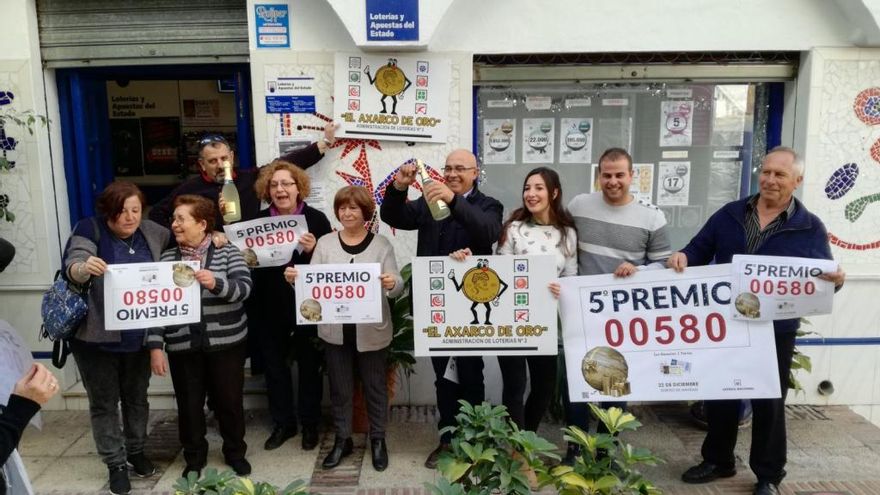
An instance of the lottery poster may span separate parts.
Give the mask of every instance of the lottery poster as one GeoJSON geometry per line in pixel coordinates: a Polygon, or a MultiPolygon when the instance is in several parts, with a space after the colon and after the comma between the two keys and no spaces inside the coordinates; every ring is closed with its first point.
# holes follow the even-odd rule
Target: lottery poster
{"type": "Polygon", "coordinates": [[[836,271],[838,264],[832,260],[790,257],[743,255],[734,255],[732,262],[732,291],[735,298],[731,313],[734,319],[758,321],[770,321],[778,319],[788,319],[821,314],[830,314],[833,306],[834,283],[816,278],[823,273],[836,271]]]}
{"type": "Polygon", "coordinates": [[[641,163],[637,164],[633,164],[633,179],[630,186],[630,191],[636,199],[644,203],[652,203],[653,199],[654,169],[654,164],[650,163],[641,163]]]}
{"type": "Polygon", "coordinates": [[[483,119],[483,148],[482,146],[483,157],[482,162],[488,164],[512,164],[516,163],[516,123],[515,119],[483,119]]]}
{"type": "Polygon", "coordinates": [[[413,257],[413,298],[416,356],[553,355],[557,354],[557,302],[548,289],[548,284],[557,278],[556,262],[552,256],[471,256],[461,263],[449,257],[413,257]]]}
{"type": "Polygon", "coordinates": [[[296,306],[297,324],[378,323],[382,321],[382,299],[384,295],[379,278],[381,267],[380,263],[349,263],[347,264],[310,264],[298,266],[298,277],[294,285],[296,306]]]}
{"type": "Polygon", "coordinates": [[[732,298],[730,264],[687,268],[682,274],[667,270],[640,271],[630,277],[620,278],[609,275],[566,277],[561,279],[560,309],[570,397],[573,401],[588,402],[621,400],[628,401],[669,401],[781,397],[772,323],[736,320],[730,317],[732,298]]]}
{"type": "Polygon", "coordinates": [[[250,268],[280,266],[287,264],[295,251],[301,249],[299,243],[300,239],[309,229],[304,215],[278,215],[223,226],[224,231],[230,242],[241,250],[246,263],[250,268]]]}
{"type": "Polygon", "coordinates": [[[586,164],[590,163],[592,154],[593,118],[562,118],[560,121],[560,148],[559,163],[575,163],[586,164]]]}
{"type": "Polygon", "coordinates": [[[690,162],[682,161],[677,162],[659,162],[659,186],[656,205],[660,206],[684,206],[689,204],[689,194],[691,171],[690,162]]]}
{"type": "Polygon", "coordinates": [[[554,130],[554,118],[536,118],[522,119],[522,140],[523,144],[522,159],[522,163],[533,164],[550,164],[554,162],[555,135],[554,130]]]}
{"type": "Polygon", "coordinates": [[[109,264],[104,276],[104,306],[105,326],[106,330],[124,330],[194,323],[201,321],[201,286],[194,275],[200,268],[199,261],[177,261],[169,262],[118,264],[109,264]]]}
{"type": "Polygon", "coordinates": [[[660,132],[659,147],[676,147],[691,146],[692,142],[692,135],[693,101],[665,101],[661,102],[660,132]]]}

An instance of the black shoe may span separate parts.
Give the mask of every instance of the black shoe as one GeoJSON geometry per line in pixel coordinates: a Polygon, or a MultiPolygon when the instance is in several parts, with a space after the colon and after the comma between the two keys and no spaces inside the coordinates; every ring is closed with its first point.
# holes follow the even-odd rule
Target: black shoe
{"type": "Polygon", "coordinates": [[[756,495],[778,495],[780,492],[777,484],[770,482],[763,481],[759,481],[756,485],[753,494],[756,495]]]}
{"type": "Polygon", "coordinates": [[[377,471],[384,471],[388,466],[389,461],[385,439],[381,438],[382,439],[371,439],[371,454],[373,467],[377,471]]]}
{"type": "Polygon", "coordinates": [[[129,455],[127,458],[127,467],[131,469],[138,477],[146,478],[151,476],[156,473],[156,469],[152,462],[142,453],[129,455]]]}
{"type": "Polygon", "coordinates": [[[252,473],[252,469],[251,465],[244,457],[239,459],[227,461],[227,465],[229,465],[238,476],[246,476],[252,473]]]}
{"type": "Polygon", "coordinates": [[[442,453],[450,451],[451,447],[449,443],[445,443],[441,442],[429,455],[424,464],[426,468],[431,469],[436,469],[439,458],[442,453]]]}
{"type": "Polygon", "coordinates": [[[264,450],[273,450],[278,448],[287,440],[296,436],[297,432],[297,425],[281,426],[276,425],[269,437],[264,444],[264,450]]]}
{"type": "Polygon", "coordinates": [[[318,445],[319,438],[318,434],[318,430],[316,426],[303,426],[302,439],[302,449],[307,451],[312,450],[318,445]]]}
{"type": "Polygon", "coordinates": [[[564,457],[561,462],[561,465],[574,466],[577,460],[580,455],[580,444],[572,443],[568,442],[566,453],[564,457]]]}
{"type": "Polygon", "coordinates": [[[199,467],[191,465],[186,465],[182,472],[181,477],[187,479],[190,472],[194,472],[197,479],[201,477],[201,471],[203,466],[199,467]]]}
{"type": "Polygon", "coordinates": [[[734,476],[737,470],[733,467],[725,468],[706,461],[704,461],[699,464],[690,468],[683,473],[681,478],[685,483],[696,484],[711,482],[719,478],[725,478],[734,476]]]}
{"type": "Polygon", "coordinates": [[[109,489],[111,494],[116,495],[128,495],[131,490],[131,486],[129,477],[128,468],[125,464],[115,466],[111,466],[108,468],[109,472],[109,489]]]}
{"type": "Polygon", "coordinates": [[[336,437],[332,448],[323,461],[322,465],[324,469],[331,469],[339,465],[342,459],[352,453],[353,449],[353,443],[351,438],[347,438],[343,439],[339,437],[336,437]]]}

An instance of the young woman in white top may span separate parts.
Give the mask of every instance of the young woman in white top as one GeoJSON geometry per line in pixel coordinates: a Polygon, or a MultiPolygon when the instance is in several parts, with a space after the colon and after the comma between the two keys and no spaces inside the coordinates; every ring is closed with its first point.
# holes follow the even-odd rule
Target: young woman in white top
{"type": "MultiPolygon", "coordinates": [[[[502,255],[553,255],[556,260],[557,272],[559,276],[577,275],[577,241],[574,220],[563,205],[562,192],[559,176],[555,171],[546,167],[540,167],[530,171],[526,176],[523,187],[523,206],[515,210],[503,226],[496,253],[502,255]]],[[[499,356],[498,360],[503,380],[502,402],[507,408],[511,418],[520,428],[535,432],[551,401],[556,382],[557,355],[542,356],[531,355],[527,356],[499,356]],[[526,366],[528,366],[532,386],[528,399],[524,400],[526,385],[526,366]]],[[[467,248],[451,254],[453,258],[462,260],[471,253],[467,248]]],[[[557,298],[559,294],[559,283],[552,282],[548,288],[557,298]]]]}

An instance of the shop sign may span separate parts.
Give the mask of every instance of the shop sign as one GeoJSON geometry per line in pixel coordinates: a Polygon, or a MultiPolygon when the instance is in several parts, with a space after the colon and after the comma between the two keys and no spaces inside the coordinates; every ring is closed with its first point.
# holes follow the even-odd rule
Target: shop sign
{"type": "Polygon", "coordinates": [[[290,48],[289,15],[289,6],[286,4],[255,4],[254,9],[255,27],[256,31],[255,35],[257,48],[290,48]]]}
{"type": "Polygon", "coordinates": [[[366,41],[374,42],[419,41],[419,0],[366,0],[366,41]]]}
{"type": "Polygon", "coordinates": [[[266,83],[266,94],[265,99],[266,113],[314,113],[316,109],[314,82],[314,77],[283,77],[268,79],[266,83]]]}

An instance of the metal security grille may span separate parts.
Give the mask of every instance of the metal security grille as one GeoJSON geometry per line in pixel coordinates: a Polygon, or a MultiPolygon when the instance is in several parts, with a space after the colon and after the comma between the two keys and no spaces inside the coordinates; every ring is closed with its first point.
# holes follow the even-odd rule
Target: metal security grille
{"type": "Polygon", "coordinates": [[[672,81],[712,81],[716,82],[733,81],[764,82],[795,80],[800,53],[796,52],[675,52],[623,53],[565,53],[474,55],[474,83],[478,85],[515,84],[538,82],[598,82],[639,81],[665,82],[672,81]]]}
{"type": "Polygon", "coordinates": [[[246,0],[36,0],[42,58],[47,67],[70,67],[183,63],[243,62],[248,58],[248,42],[246,0]]]}

